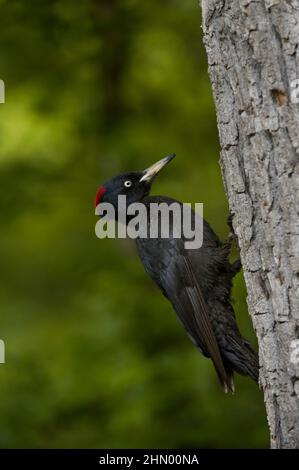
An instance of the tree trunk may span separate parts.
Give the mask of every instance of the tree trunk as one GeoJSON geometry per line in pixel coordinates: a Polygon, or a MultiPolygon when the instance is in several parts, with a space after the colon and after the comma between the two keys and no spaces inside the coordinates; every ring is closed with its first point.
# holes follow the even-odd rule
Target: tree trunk
{"type": "Polygon", "coordinates": [[[299,4],[297,0],[202,0],[203,30],[216,109],[221,148],[221,167],[235,232],[237,236],[248,294],[248,307],[259,342],[260,372],[260,384],[263,389],[273,448],[299,448],[299,216],[299,105],[299,4]]]}

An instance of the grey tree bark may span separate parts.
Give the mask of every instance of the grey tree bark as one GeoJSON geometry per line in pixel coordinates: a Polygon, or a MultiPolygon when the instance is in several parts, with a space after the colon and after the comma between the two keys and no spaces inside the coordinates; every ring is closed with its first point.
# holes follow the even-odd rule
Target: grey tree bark
{"type": "Polygon", "coordinates": [[[201,0],[204,38],[208,59],[210,77],[215,101],[221,148],[220,162],[234,228],[238,240],[248,295],[248,307],[259,342],[260,372],[260,385],[264,393],[267,414],[273,448],[299,448],[299,216],[299,69],[299,0],[201,0]]]}

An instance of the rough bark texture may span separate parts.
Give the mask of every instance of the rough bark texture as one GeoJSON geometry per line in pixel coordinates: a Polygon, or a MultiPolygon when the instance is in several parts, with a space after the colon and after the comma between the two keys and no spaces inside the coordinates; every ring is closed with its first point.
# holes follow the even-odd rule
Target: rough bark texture
{"type": "Polygon", "coordinates": [[[299,448],[299,359],[298,349],[299,327],[299,151],[299,106],[296,102],[298,97],[299,59],[299,0],[229,0],[202,0],[202,8],[204,39],[208,57],[210,75],[216,106],[221,148],[221,167],[233,220],[233,227],[238,238],[248,295],[248,305],[259,343],[260,369],[260,382],[264,394],[273,448],[299,448]]]}

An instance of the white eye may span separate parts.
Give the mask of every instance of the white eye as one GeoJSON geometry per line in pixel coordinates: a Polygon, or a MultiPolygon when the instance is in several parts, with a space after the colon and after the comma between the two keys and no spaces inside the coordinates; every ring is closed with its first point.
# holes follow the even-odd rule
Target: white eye
{"type": "Polygon", "coordinates": [[[129,180],[128,180],[124,182],[124,186],[127,187],[131,187],[132,186],[132,182],[129,180]]]}

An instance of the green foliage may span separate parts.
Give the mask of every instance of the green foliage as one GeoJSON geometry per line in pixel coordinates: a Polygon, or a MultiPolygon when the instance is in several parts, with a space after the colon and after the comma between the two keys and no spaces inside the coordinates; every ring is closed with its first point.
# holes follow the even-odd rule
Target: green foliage
{"type": "MultiPolygon", "coordinates": [[[[176,152],[178,157],[155,183],[154,191],[191,202],[204,201],[205,216],[222,238],[227,235],[227,207],[218,164],[219,150],[214,108],[201,36],[199,2],[171,0],[144,2],[133,0],[40,1],[2,0],[0,76],[6,83],[6,103],[0,106],[0,192],[1,222],[0,241],[1,303],[0,336],[6,343],[7,364],[0,366],[1,397],[0,406],[0,447],[265,447],[268,443],[262,394],[248,378],[238,378],[236,396],[225,396],[220,389],[211,363],[199,354],[185,335],[170,306],[143,271],[132,242],[115,240],[98,240],[93,232],[96,221],[93,208],[94,193],[101,182],[118,172],[143,168],[169,153],[176,152]]],[[[247,312],[243,279],[240,274],[235,282],[234,303],[242,330],[254,343],[254,337],[247,312]]]]}

